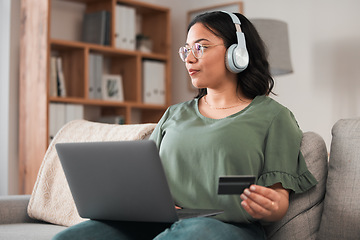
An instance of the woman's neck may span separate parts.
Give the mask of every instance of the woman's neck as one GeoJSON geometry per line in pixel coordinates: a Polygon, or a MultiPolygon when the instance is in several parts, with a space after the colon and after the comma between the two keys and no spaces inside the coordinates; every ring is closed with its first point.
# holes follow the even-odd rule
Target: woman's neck
{"type": "Polygon", "coordinates": [[[244,96],[240,91],[235,91],[232,87],[228,90],[224,89],[220,91],[219,90],[207,89],[207,94],[204,99],[204,102],[210,106],[212,106],[220,108],[227,108],[227,107],[239,105],[244,104],[251,102],[252,99],[249,99],[244,96]]]}
{"type": "Polygon", "coordinates": [[[243,96],[245,95],[224,91],[223,92],[213,91],[208,89],[208,94],[203,97],[199,100],[198,107],[201,114],[206,117],[214,119],[221,119],[229,116],[241,111],[247,107],[251,103],[252,99],[249,99],[243,96]]]}

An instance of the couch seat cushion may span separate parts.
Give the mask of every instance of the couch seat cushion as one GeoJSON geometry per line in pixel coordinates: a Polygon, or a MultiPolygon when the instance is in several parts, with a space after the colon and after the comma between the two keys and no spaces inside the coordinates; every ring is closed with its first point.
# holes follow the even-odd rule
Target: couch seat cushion
{"type": "Polygon", "coordinates": [[[17,224],[6,224],[0,225],[0,239],[13,240],[50,240],[54,235],[63,230],[67,228],[65,227],[51,224],[43,223],[21,223],[17,224]]]}

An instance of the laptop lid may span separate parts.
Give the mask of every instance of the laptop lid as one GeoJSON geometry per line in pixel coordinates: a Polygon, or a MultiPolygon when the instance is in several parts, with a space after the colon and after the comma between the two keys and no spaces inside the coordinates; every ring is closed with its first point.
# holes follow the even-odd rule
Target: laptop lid
{"type": "MultiPolygon", "coordinates": [[[[103,220],[136,221],[147,222],[176,222],[179,218],[170,191],[156,145],[153,141],[147,140],[139,141],[101,142],[71,143],[59,143],[55,145],[61,163],[78,211],[80,216],[84,218],[103,220]]],[[[205,216],[218,214],[223,211],[213,210],[206,210],[205,214],[201,213],[195,215],[205,216]]],[[[190,214],[188,217],[195,217],[190,214]]]]}

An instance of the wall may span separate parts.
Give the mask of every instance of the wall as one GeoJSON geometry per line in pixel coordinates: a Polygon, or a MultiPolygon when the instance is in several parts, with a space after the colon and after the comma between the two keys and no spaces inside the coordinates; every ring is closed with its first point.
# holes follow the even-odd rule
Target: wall
{"type": "Polygon", "coordinates": [[[360,117],[360,98],[357,93],[360,88],[360,68],[356,67],[360,64],[360,34],[359,27],[360,17],[358,13],[360,2],[355,0],[333,1],[320,0],[316,1],[293,1],[275,0],[269,1],[253,0],[245,2],[245,11],[249,17],[265,17],[281,19],[288,23],[290,32],[290,41],[294,73],[289,75],[276,78],[276,91],[279,95],[275,98],[293,111],[304,131],[314,131],[320,134],[325,140],[329,149],[331,138],[331,128],[335,122],[341,118],[360,117]]]}
{"type": "Polygon", "coordinates": [[[18,99],[19,89],[18,85],[19,77],[19,60],[20,52],[19,48],[20,44],[20,6],[21,0],[11,0],[11,12],[10,49],[10,56],[9,60],[10,64],[10,75],[9,94],[10,92],[9,101],[9,154],[10,152],[9,161],[9,184],[8,182],[9,189],[8,194],[17,194],[18,192],[18,148],[18,144],[19,134],[18,130],[19,122],[19,109],[18,105],[19,103],[18,99]]]}
{"type": "MultiPolygon", "coordinates": [[[[360,6],[360,1],[354,0],[332,1],[320,0],[314,1],[308,0],[298,1],[276,0],[243,0],[245,15],[249,18],[270,18],[282,20],[288,23],[291,55],[294,73],[282,76],[275,77],[275,92],[279,95],[273,97],[278,101],[293,111],[303,131],[315,131],[324,138],[329,150],[331,139],[331,128],[336,121],[342,118],[360,117],[360,70],[359,66],[360,60],[360,33],[359,29],[360,17],[358,13],[360,6]]],[[[187,90],[187,78],[184,66],[177,55],[178,47],[184,44],[186,37],[186,17],[187,11],[234,1],[211,0],[185,1],[178,2],[163,0],[153,0],[149,2],[165,5],[172,8],[173,70],[173,103],[184,101],[193,97],[192,93],[187,90]]]]}
{"type": "Polygon", "coordinates": [[[2,0],[0,3],[0,31],[3,37],[0,38],[0,109],[0,166],[0,195],[16,194],[18,191],[17,187],[18,183],[18,163],[17,159],[18,123],[18,89],[17,91],[19,58],[18,56],[19,46],[20,0],[2,0]]]}
{"type": "MultiPolygon", "coordinates": [[[[8,139],[9,133],[8,129],[9,123],[8,119],[9,105],[9,81],[6,80],[9,79],[9,65],[8,61],[9,55],[9,51],[8,49],[10,37],[0,38],[0,52],[2,53],[0,56],[0,79],[5,79],[5,81],[0,81],[0,110],[1,116],[5,116],[0,118],[0,136],[2,144],[0,144],[0,184],[0,195],[5,195],[8,191],[8,160],[9,156],[8,145],[8,139]]],[[[0,32],[5,33],[5,36],[9,36],[10,30],[9,21],[10,23],[10,0],[2,1],[0,5],[0,32]]]]}

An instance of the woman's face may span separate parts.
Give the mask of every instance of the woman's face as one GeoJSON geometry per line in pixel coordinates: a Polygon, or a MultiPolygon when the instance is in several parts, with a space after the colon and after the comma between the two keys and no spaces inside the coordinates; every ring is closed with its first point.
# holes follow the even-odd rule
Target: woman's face
{"type": "Polygon", "coordinates": [[[195,23],[190,29],[187,36],[186,45],[188,47],[193,47],[195,43],[199,43],[203,45],[217,45],[215,46],[204,47],[203,57],[196,59],[191,51],[187,57],[185,64],[192,81],[192,84],[197,88],[219,88],[225,79],[226,75],[230,73],[226,68],[225,63],[225,57],[226,49],[223,40],[219,37],[215,35],[202,24],[200,23],[195,23]]]}

